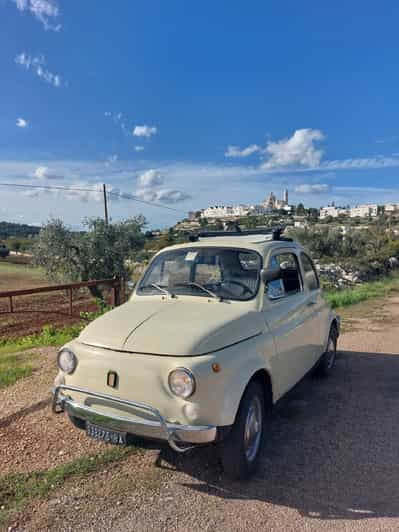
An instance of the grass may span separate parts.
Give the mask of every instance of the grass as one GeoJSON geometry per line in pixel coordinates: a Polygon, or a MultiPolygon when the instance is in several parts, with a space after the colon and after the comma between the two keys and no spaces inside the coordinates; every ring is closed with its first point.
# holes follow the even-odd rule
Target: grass
{"type": "Polygon", "coordinates": [[[52,469],[45,471],[25,473],[13,473],[0,477],[0,527],[5,525],[13,516],[14,514],[23,509],[30,500],[37,497],[41,498],[45,497],[54,490],[60,487],[69,479],[73,477],[80,477],[101,469],[106,465],[123,459],[134,452],[138,452],[136,447],[113,447],[100,454],[84,456],[72,462],[58,466],[52,469]]]}
{"type": "Polygon", "coordinates": [[[25,353],[25,351],[36,347],[51,346],[61,346],[76,337],[84,326],[83,324],[60,329],[57,329],[53,327],[49,326],[44,327],[42,332],[36,335],[32,335],[15,339],[0,339],[0,389],[13,385],[21,378],[29,377],[33,372],[35,368],[33,362],[36,355],[31,353],[25,353]]]}
{"type": "Polygon", "coordinates": [[[20,379],[31,375],[34,369],[34,365],[32,363],[35,355],[31,354],[27,355],[26,353],[20,353],[16,354],[8,354],[4,356],[0,356],[0,390],[8,386],[12,385],[20,379]]]}
{"type": "Polygon", "coordinates": [[[325,295],[332,308],[344,307],[365,301],[374,298],[384,297],[395,291],[399,291],[399,276],[395,275],[376,281],[367,282],[352,288],[345,289],[327,292],[325,295]]]}
{"type": "Polygon", "coordinates": [[[98,303],[98,310],[94,312],[86,312],[80,313],[85,322],[60,329],[52,326],[45,326],[41,333],[27,336],[10,339],[0,339],[0,389],[12,385],[20,379],[31,375],[34,369],[32,362],[34,354],[24,354],[24,351],[38,347],[51,346],[60,347],[78,336],[82,329],[91,321],[110,309],[101,303],[98,303]]]}
{"type": "Polygon", "coordinates": [[[85,323],[75,325],[59,329],[52,326],[45,326],[41,333],[31,335],[12,339],[0,339],[0,355],[20,352],[31,348],[47,346],[60,346],[68,342],[77,336],[86,325],[85,323]]]}
{"type": "Polygon", "coordinates": [[[15,274],[20,277],[36,278],[41,280],[46,281],[46,277],[45,273],[41,269],[22,262],[14,262],[0,259],[0,272],[4,274],[15,274]]]}
{"type": "Polygon", "coordinates": [[[0,291],[4,291],[15,290],[51,284],[43,271],[37,268],[27,264],[15,264],[10,262],[6,262],[0,259],[0,291]]]}

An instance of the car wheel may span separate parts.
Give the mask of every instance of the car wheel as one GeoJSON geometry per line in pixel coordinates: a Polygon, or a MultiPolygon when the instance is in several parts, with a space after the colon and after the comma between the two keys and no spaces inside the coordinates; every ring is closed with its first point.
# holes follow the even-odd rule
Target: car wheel
{"type": "Polygon", "coordinates": [[[253,381],[248,385],[240,404],[234,425],[226,438],[221,444],[221,457],[223,468],[227,476],[236,480],[248,478],[257,468],[263,444],[267,418],[265,407],[265,394],[262,386],[258,381],[253,381]]]}
{"type": "Polygon", "coordinates": [[[71,415],[69,415],[69,418],[71,422],[72,422],[74,426],[82,430],[84,430],[86,426],[85,421],[81,419],[71,415]]]}
{"type": "Polygon", "coordinates": [[[327,344],[327,348],[321,357],[317,366],[315,370],[315,376],[320,377],[326,377],[330,375],[334,367],[336,359],[337,341],[337,333],[335,327],[331,327],[327,344]]]}

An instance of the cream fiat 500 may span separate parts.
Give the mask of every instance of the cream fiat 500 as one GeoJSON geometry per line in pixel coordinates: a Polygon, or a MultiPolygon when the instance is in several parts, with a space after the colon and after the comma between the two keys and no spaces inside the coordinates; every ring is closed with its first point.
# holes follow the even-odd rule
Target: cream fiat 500
{"type": "Polygon", "coordinates": [[[314,264],[305,250],[297,243],[281,237],[281,228],[270,231],[255,232],[200,233],[192,242],[165,248],[154,257],[128,302],[92,322],[77,338],[61,349],[58,355],[59,372],[53,391],[53,411],[66,411],[72,422],[92,437],[116,444],[127,444],[134,436],[164,440],[177,452],[183,452],[199,444],[218,443],[225,472],[234,478],[244,478],[254,471],[258,463],[272,405],[313,368],[319,375],[327,375],[334,365],[340,321],[323,298],[314,264]]]}

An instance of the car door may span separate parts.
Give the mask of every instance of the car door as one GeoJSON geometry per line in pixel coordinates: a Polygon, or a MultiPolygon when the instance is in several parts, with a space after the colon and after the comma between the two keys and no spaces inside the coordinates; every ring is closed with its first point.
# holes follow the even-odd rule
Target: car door
{"type": "Polygon", "coordinates": [[[328,331],[325,330],[328,325],[328,318],[329,308],[321,293],[320,285],[316,269],[311,259],[308,254],[302,251],[300,254],[300,261],[302,272],[305,293],[307,294],[306,303],[306,311],[308,316],[310,340],[312,341],[313,361],[315,364],[323,352],[325,347],[324,344],[328,331]]]}
{"type": "Polygon", "coordinates": [[[307,305],[309,294],[305,291],[298,256],[294,248],[283,248],[274,251],[269,259],[268,268],[280,267],[282,274],[281,278],[268,283],[265,289],[263,310],[264,318],[274,338],[275,346],[275,353],[271,361],[273,378],[278,396],[282,395],[296,384],[313,365],[315,356],[311,331],[312,325],[309,321],[310,312],[307,305]]]}

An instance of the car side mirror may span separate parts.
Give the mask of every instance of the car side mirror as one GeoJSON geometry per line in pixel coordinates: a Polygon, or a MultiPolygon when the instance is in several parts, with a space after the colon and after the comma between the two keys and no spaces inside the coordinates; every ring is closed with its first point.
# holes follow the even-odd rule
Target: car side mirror
{"type": "Polygon", "coordinates": [[[276,268],[262,269],[261,272],[261,277],[262,281],[266,284],[272,281],[277,280],[281,278],[281,271],[280,267],[274,267],[276,268]]]}

